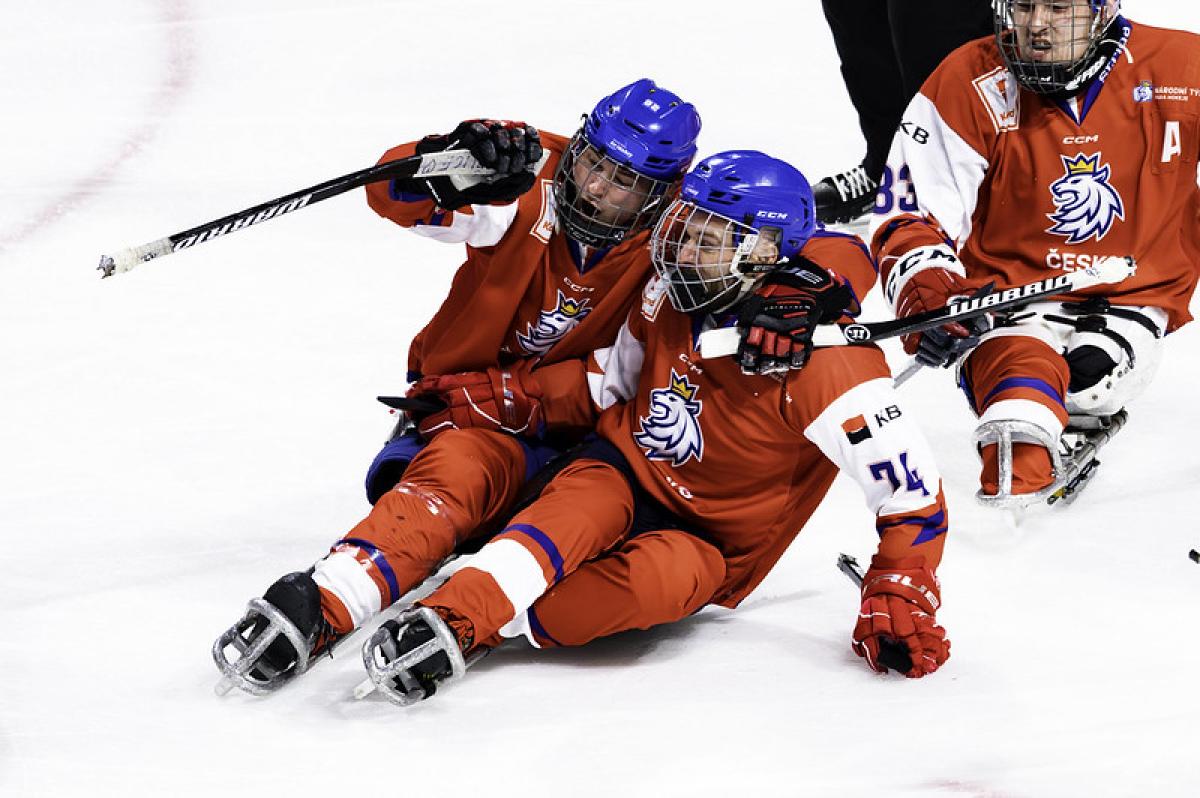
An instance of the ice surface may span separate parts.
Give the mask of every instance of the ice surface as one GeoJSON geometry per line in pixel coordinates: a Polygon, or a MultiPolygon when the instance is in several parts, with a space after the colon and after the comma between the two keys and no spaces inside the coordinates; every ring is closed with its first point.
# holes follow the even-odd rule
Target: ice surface
{"type": "MultiPolygon", "coordinates": [[[[871,675],[848,650],[857,596],[833,564],[839,550],[869,556],[875,533],[855,487],[841,480],[791,551],[739,611],[708,610],[671,628],[622,636],[578,650],[539,652],[517,642],[503,648],[433,701],[404,712],[380,698],[350,699],[363,671],[353,642],[297,684],[268,699],[214,695],[210,643],[279,574],[307,565],[366,511],[360,477],[391,423],[373,397],[402,389],[406,343],[443,297],[461,251],[419,239],[375,217],[357,192],[101,282],[93,268],[103,252],[145,242],[374,162],[386,147],[482,114],[524,118],[537,126],[568,133],[595,98],[644,74],[696,101],[705,119],[702,150],[752,146],[790,159],[815,177],[856,163],[862,147],[817,2],[459,2],[444,5],[358,0],[113,0],[107,3],[10,3],[0,46],[0,554],[0,794],[7,796],[178,795],[395,795],[1191,796],[1200,771],[1196,676],[1200,568],[1186,558],[1200,537],[1193,515],[1200,479],[1195,400],[1200,383],[1200,336],[1194,324],[1169,339],[1165,363],[1078,505],[1011,525],[973,504],[972,420],[946,373],[922,373],[905,386],[941,459],[954,522],[941,575],[953,657],[941,672],[920,682],[871,675]]],[[[1200,9],[1181,0],[1127,3],[1134,19],[1200,30],[1200,9]]]]}

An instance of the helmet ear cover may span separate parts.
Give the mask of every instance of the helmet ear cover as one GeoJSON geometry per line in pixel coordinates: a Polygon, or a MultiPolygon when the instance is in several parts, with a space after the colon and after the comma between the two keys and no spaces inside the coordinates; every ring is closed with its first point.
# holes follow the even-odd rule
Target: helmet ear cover
{"type": "Polygon", "coordinates": [[[748,279],[756,281],[778,267],[781,261],[780,252],[780,244],[783,234],[781,228],[770,226],[762,226],[753,233],[743,236],[736,249],[730,271],[744,280],[748,279]]]}

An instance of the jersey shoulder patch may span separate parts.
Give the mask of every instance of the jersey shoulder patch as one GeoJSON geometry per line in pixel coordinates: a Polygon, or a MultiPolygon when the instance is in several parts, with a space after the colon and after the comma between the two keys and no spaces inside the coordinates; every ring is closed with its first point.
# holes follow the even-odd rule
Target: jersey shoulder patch
{"type": "Polygon", "coordinates": [[[548,245],[555,231],[556,223],[556,213],[554,199],[554,189],[553,180],[544,178],[538,181],[541,198],[541,209],[537,219],[530,230],[530,235],[548,245]]]}
{"type": "Polygon", "coordinates": [[[973,79],[972,84],[994,128],[997,133],[1013,131],[1019,128],[1020,109],[1019,102],[1020,93],[1018,83],[1004,66],[999,66],[973,79]]]}
{"type": "Polygon", "coordinates": [[[643,288],[641,304],[641,314],[648,321],[655,321],[667,297],[667,283],[657,275],[653,275],[645,284],[643,288]]]}

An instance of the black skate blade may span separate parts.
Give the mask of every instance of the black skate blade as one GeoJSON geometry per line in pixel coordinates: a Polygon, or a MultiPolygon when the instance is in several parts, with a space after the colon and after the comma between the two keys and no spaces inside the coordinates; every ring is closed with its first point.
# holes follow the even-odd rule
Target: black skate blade
{"type": "Polygon", "coordinates": [[[1063,505],[1069,505],[1078,499],[1079,495],[1091,482],[1092,478],[1100,465],[1100,461],[1093,457],[1069,482],[1045,500],[1048,505],[1053,505],[1061,501],[1063,505]]]}

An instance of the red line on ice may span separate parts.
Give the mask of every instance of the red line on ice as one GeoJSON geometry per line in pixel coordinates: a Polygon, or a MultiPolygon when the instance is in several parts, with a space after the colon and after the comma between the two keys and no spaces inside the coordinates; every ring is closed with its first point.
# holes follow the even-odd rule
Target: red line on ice
{"type": "Polygon", "coordinates": [[[82,206],[111,184],[118,171],[147,147],[158,133],[164,119],[174,107],[178,99],[190,85],[193,76],[194,54],[192,38],[185,26],[187,0],[162,0],[162,24],[167,30],[167,57],[162,81],[156,90],[145,120],[126,135],[115,154],[95,169],[72,183],[71,190],[38,211],[14,229],[0,233],[0,250],[25,240],[82,206]]]}

